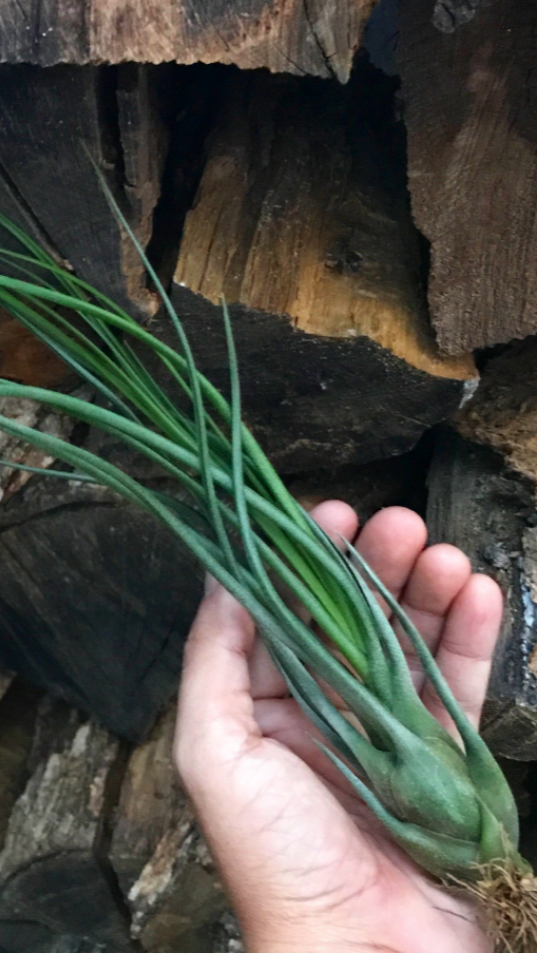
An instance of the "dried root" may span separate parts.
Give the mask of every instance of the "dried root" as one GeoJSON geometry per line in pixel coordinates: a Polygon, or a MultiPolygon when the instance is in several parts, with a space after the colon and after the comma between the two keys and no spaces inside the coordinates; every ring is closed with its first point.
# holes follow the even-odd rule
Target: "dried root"
{"type": "Polygon", "coordinates": [[[466,889],[479,903],[483,928],[494,942],[494,951],[510,954],[534,954],[537,950],[537,879],[531,871],[523,872],[507,862],[492,862],[480,868],[478,881],[466,885],[466,889]]]}

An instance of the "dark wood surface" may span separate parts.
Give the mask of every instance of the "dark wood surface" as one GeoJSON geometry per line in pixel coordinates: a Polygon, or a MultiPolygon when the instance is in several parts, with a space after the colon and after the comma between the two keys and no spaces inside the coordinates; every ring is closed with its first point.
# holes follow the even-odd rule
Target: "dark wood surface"
{"type": "Polygon", "coordinates": [[[133,61],[148,63],[176,62],[190,64],[200,61],[233,63],[245,69],[267,67],[273,71],[326,76],[336,75],[344,82],[349,76],[353,54],[358,46],[364,24],[375,0],[328,0],[295,0],[278,6],[267,0],[79,0],[66,4],[51,0],[3,0],[0,11],[0,62],[25,63],[47,66],[63,63],[78,64],[133,61]]]}
{"type": "Polygon", "coordinates": [[[505,756],[533,759],[537,751],[537,449],[535,437],[537,430],[537,338],[533,337],[523,342],[516,342],[488,359],[482,372],[481,384],[474,398],[456,419],[459,435],[451,463],[449,455],[441,455],[434,468],[433,487],[436,481],[440,492],[433,493],[442,516],[441,525],[461,539],[480,567],[492,573],[502,586],[506,599],[504,626],[493,669],[486,723],[487,736],[505,756]],[[446,471],[446,485],[442,491],[442,466],[446,471]],[[452,492],[445,492],[451,481],[452,492]]]}
{"type": "Polygon", "coordinates": [[[478,6],[474,18],[452,33],[442,33],[433,25],[430,0],[401,0],[398,65],[401,72],[408,139],[409,183],[415,222],[431,244],[431,270],[428,288],[431,314],[441,348],[452,354],[537,332],[537,260],[534,252],[537,236],[534,208],[537,201],[537,45],[537,7],[532,0],[502,0],[478,6]]]}
{"type": "Polygon", "coordinates": [[[537,426],[537,337],[518,342],[489,358],[484,367],[480,386],[473,399],[456,419],[456,430],[446,430],[438,440],[429,479],[428,523],[433,540],[445,540],[459,546],[471,557],[474,568],[494,575],[504,592],[506,606],[502,631],[494,662],[484,723],[486,737],[499,753],[509,758],[535,759],[537,752],[537,448],[535,437],[537,426]]]}
{"type": "MultiPolygon", "coordinates": [[[[458,410],[468,383],[455,378],[435,376],[414,368],[366,336],[340,338],[312,335],[293,327],[286,316],[273,315],[236,305],[230,308],[239,356],[244,418],[252,428],[272,462],[284,474],[326,466],[335,467],[348,462],[361,463],[401,453],[414,445],[425,429],[458,410]]],[[[191,341],[200,369],[227,395],[229,390],[226,351],[221,308],[186,289],[174,286],[174,301],[191,341]]],[[[166,341],[173,342],[173,331],[166,317],[153,318],[152,330],[166,341]]]]}
{"type": "Polygon", "coordinates": [[[482,0],[435,0],[432,20],[435,27],[443,33],[451,33],[459,27],[463,26],[473,19],[482,0]]]}
{"type": "Polygon", "coordinates": [[[117,68],[77,67],[61,66],[47,71],[31,66],[0,66],[0,210],[32,233],[54,253],[60,262],[65,261],[82,277],[126,307],[148,306],[144,270],[121,231],[97,182],[91,159],[97,163],[138,237],[146,245],[151,232],[153,210],[159,195],[161,174],[165,153],[165,139],[152,98],[151,80],[145,67],[131,65],[117,68]]]}
{"type": "Polygon", "coordinates": [[[509,467],[501,453],[462,437],[457,432],[447,429],[439,435],[429,477],[429,498],[427,518],[431,542],[447,542],[459,547],[470,557],[474,570],[487,573],[496,578],[504,593],[506,604],[502,631],[495,655],[483,725],[484,737],[498,755],[530,761],[537,756],[537,668],[535,664],[535,648],[537,633],[537,587],[535,583],[535,569],[537,565],[537,506],[534,483],[509,467]]]}
{"type": "Polygon", "coordinates": [[[151,518],[107,492],[86,486],[33,480],[3,507],[0,516],[0,664],[24,673],[27,678],[50,688],[91,713],[119,735],[135,739],[143,736],[176,688],[184,640],[201,594],[201,573],[175,540],[151,518]]]}

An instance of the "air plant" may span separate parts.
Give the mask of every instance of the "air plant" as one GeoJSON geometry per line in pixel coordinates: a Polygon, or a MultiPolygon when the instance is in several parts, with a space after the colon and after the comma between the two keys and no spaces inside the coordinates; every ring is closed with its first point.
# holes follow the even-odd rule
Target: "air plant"
{"type": "Polygon", "coordinates": [[[509,786],[484,741],[461,710],[417,629],[350,543],[341,551],[292,498],[241,418],[239,374],[230,318],[224,302],[223,321],[228,350],[231,398],[229,403],[197,369],[187,336],[167,294],[120,211],[110,199],[123,229],[130,235],[158,291],[179,342],[173,350],[111,300],[59,265],[32,239],[2,215],[0,225],[20,243],[20,251],[1,251],[1,260],[21,277],[0,276],[0,304],[91,385],[99,402],[0,379],[0,396],[32,399],[108,433],[155,464],[176,481],[178,496],[149,488],[118,467],[83,448],[0,415],[0,429],[31,444],[74,469],[40,472],[107,486],[160,520],[250,612],[290,691],[326,739],[324,751],[395,840],[422,867],[447,884],[463,886],[480,899],[500,950],[533,950],[537,933],[537,888],[531,868],[518,852],[518,814],[509,786]],[[429,713],[415,692],[400,643],[373,593],[381,595],[400,624],[458,732],[456,740],[429,713]],[[176,404],[145,367],[137,344],[153,353],[185,398],[176,404]],[[281,583],[299,602],[326,636],[323,641],[283,599],[281,583]],[[320,679],[339,695],[355,719],[347,720],[319,687],[320,679]]]}

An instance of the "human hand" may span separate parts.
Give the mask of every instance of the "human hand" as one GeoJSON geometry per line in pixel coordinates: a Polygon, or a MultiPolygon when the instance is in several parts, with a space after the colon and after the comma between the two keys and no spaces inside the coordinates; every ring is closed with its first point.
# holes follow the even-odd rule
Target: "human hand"
{"type": "MultiPolygon", "coordinates": [[[[318,733],[293,700],[258,637],[249,614],[221,587],[214,584],[200,607],[187,644],[179,707],[175,754],[182,780],[194,803],[202,827],[240,921],[249,952],[486,952],[492,948],[477,924],[474,906],[444,891],[400,851],[315,743],[318,733]]],[[[393,506],[376,514],[358,535],[356,547],[419,627],[460,704],[474,724],[478,724],[502,612],[502,598],[496,583],[484,575],[472,574],[468,559],[457,549],[444,543],[426,548],[426,527],[413,511],[393,506]]],[[[344,503],[332,501],[319,505],[311,514],[333,539],[353,539],[358,531],[356,514],[344,503]]],[[[409,651],[408,658],[417,689],[430,711],[448,728],[451,721],[424,679],[416,660],[409,651]]]]}

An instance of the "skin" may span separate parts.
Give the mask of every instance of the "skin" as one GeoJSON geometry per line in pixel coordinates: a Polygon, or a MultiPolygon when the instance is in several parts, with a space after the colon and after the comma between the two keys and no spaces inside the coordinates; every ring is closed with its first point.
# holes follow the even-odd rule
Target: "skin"
{"type": "MultiPolygon", "coordinates": [[[[415,865],[393,843],[314,743],[317,733],[292,700],[257,636],[251,618],[224,589],[211,581],[187,642],[175,746],[176,762],[241,923],[249,952],[490,952],[491,945],[478,926],[472,905],[445,892],[415,865]]],[[[454,693],[474,724],[478,724],[502,613],[502,597],[497,585],[485,575],[473,574],[464,553],[445,543],[426,548],[426,527],[414,512],[393,506],[376,514],[358,535],[358,519],[350,507],[335,500],[318,506],[312,515],[335,540],[356,538],[357,548],[411,616],[432,649],[454,693]]],[[[417,690],[430,711],[448,728],[451,722],[423,677],[414,657],[407,655],[417,690]]]]}

